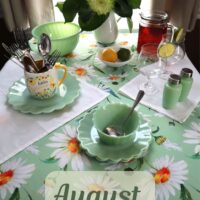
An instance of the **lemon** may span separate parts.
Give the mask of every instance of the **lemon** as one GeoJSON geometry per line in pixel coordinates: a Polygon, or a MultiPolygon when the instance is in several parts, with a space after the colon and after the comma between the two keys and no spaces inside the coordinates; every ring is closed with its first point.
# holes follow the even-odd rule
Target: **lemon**
{"type": "Polygon", "coordinates": [[[109,62],[116,62],[118,58],[117,53],[113,48],[107,48],[103,50],[101,56],[102,60],[109,62]]]}
{"type": "Polygon", "coordinates": [[[125,48],[120,48],[118,52],[117,53],[119,60],[124,61],[125,61],[129,60],[130,56],[130,50],[125,48]]]}
{"type": "Polygon", "coordinates": [[[182,39],[183,37],[184,29],[182,28],[180,28],[175,32],[174,37],[175,42],[179,43],[182,39]]]}
{"type": "Polygon", "coordinates": [[[175,45],[171,43],[167,43],[163,44],[159,47],[158,52],[159,56],[163,58],[165,58],[169,57],[173,55],[175,51],[175,45]]]}

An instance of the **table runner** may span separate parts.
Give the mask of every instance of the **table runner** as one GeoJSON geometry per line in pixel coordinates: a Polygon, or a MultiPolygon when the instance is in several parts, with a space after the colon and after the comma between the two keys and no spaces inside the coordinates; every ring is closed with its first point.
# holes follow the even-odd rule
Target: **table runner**
{"type": "Polygon", "coordinates": [[[104,99],[108,94],[97,88],[83,81],[82,80],[80,84],[81,88],[81,92],[80,97],[76,100],[74,105],[67,106],[62,110],[46,114],[34,115],[21,113],[12,109],[12,107],[6,103],[8,90],[15,80],[20,79],[23,75],[23,70],[14,64],[10,60],[3,69],[0,75],[0,131],[0,163],[5,161],[17,153],[43,137],[58,127],[69,121],[98,103],[104,99]]]}

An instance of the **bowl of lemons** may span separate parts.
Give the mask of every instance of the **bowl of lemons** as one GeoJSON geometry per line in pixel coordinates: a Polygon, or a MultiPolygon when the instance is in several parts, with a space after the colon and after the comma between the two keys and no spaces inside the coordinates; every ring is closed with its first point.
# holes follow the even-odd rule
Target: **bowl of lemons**
{"type": "Polygon", "coordinates": [[[112,67],[121,67],[129,63],[133,57],[133,55],[130,50],[130,49],[118,46],[113,46],[111,47],[107,47],[99,50],[97,56],[101,61],[102,62],[107,66],[112,67]]]}

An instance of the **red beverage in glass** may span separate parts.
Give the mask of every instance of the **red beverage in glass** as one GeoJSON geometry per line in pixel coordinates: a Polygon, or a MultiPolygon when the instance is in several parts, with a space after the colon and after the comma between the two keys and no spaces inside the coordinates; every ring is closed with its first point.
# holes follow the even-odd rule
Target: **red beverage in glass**
{"type": "Polygon", "coordinates": [[[167,13],[159,11],[148,11],[140,13],[141,19],[139,29],[138,37],[137,52],[139,53],[143,44],[150,43],[154,43],[159,44],[161,41],[164,35],[166,35],[167,31],[168,23],[167,25],[168,20],[168,16],[167,13]]]}

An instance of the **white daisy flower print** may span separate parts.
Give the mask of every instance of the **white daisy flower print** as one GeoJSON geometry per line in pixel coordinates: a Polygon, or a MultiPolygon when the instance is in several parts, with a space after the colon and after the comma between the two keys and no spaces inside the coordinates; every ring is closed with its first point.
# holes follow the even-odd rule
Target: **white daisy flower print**
{"type": "Polygon", "coordinates": [[[35,169],[35,165],[33,164],[28,164],[20,158],[10,161],[6,162],[6,163],[1,165],[0,168],[0,199],[5,199],[6,196],[8,192],[11,194],[15,191],[16,188],[20,188],[23,184],[26,184],[26,180],[32,176],[32,173],[35,169]]]}
{"type": "Polygon", "coordinates": [[[175,190],[180,190],[181,188],[181,184],[185,184],[184,183],[187,178],[188,171],[188,167],[185,161],[182,160],[180,161],[175,162],[173,156],[171,159],[170,157],[166,155],[154,161],[152,167],[150,171],[153,175],[156,186],[156,199],[159,200],[168,200],[171,194],[173,197],[175,194],[175,190]]]}
{"type": "Polygon", "coordinates": [[[42,195],[43,198],[45,198],[45,184],[43,184],[38,190],[37,192],[41,195],[42,195]]]}
{"type": "MultiPolygon", "coordinates": [[[[110,192],[109,196],[107,197],[110,197],[112,191],[116,191],[120,190],[120,184],[114,180],[107,174],[95,176],[90,176],[82,178],[79,182],[79,184],[75,184],[74,187],[80,190],[83,191],[90,193],[88,192],[101,192],[106,191],[110,192]]],[[[112,198],[107,198],[110,199],[112,198]]]]}
{"type": "Polygon", "coordinates": [[[168,139],[166,139],[166,140],[163,144],[164,147],[169,150],[173,150],[182,151],[182,148],[177,144],[172,142],[168,139]]]}
{"type": "MultiPolygon", "coordinates": [[[[57,177],[61,176],[59,174],[62,172],[58,171],[56,172],[54,172],[50,174],[45,178],[44,182],[45,183],[41,185],[37,192],[41,195],[43,196],[41,197],[45,197],[45,191],[47,196],[48,193],[52,193],[53,190],[56,186],[56,181],[57,177]]],[[[48,199],[47,197],[46,195],[46,199],[48,199]]]]}
{"type": "Polygon", "coordinates": [[[154,116],[157,117],[161,118],[165,116],[164,114],[157,112],[156,113],[155,111],[154,116]]]}
{"type": "Polygon", "coordinates": [[[108,165],[110,166],[105,167],[105,170],[108,171],[115,171],[123,168],[128,167],[129,163],[127,162],[118,162],[120,163],[115,163],[108,165]]]}
{"type": "Polygon", "coordinates": [[[56,159],[58,159],[58,163],[59,167],[63,169],[64,167],[70,163],[73,170],[77,171],[79,170],[83,170],[85,164],[89,165],[89,161],[85,155],[81,152],[80,144],[77,138],[77,133],[75,128],[70,126],[65,126],[64,129],[64,133],[55,133],[51,138],[50,136],[50,141],[53,142],[46,145],[49,147],[55,148],[55,150],[51,155],[51,157],[53,157],[56,159]]]}
{"type": "Polygon", "coordinates": [[[50,195],[55,187],[56,187],[56,183],[52,180],[45,180],[45,184],[44,184],[39,188],[37,192],[44,198],[48,199],[48,196],[47,195],[50,195]],[[45,192],[46,189],[46,193],[45,192]],[[44,195],[46,194],[46,196],[44,195]]]}
{"type": "MultiPolygon", "coordinates": [[[[152,115],[141,113],[143,112],[139,112],[140,116],[141,115],[145,121],[150,122],[152,121],[152,115]]],[[[136,108],[137,108],[137,107],[136,106],[136,108]]]]}
{"type": "Polygon", "coordinates": [[[191,126],[192,129],[190,130],[185,130],[184,134],[183,135],[186,139],[185,138],[184,143],[190,144],[194,144],[195,146],[194,150],[195,154],[200,154],[200,125],[196,123],[192,123],[191,126]]]}
{"type": "Polygon", "coordinates": [[[32,145],[28,146],[25,150],[25,152],[29,152],[33,154],[34,155],[39,155],[39,153],[38,146],[34,145],[32,145]]]}
{"type": "Polygon", "coordinates": [[[99,80],[105,82],[114,82],[121,81],[123,77],[124,78],[128,76],[128,74],[126,73],[122,74],[111,74],[105,77],[100,77],[99,80]]]}
{"type": "Polygon", "coordinates": [[[86,81],[91,81],[91,78],[97,75],[94,74],[96,73],[93,67],[94,66],[88,65],[73,64],[72,66],[68,68],[68,71],[75,75],[79,78],[86,81]]]}
{"type": "Polygon", "coordinates": [[[172,142],[167,138],[163,136],[154,136],[155,140],[158,145],[163,145],[166,149],[171,150],[183,151],[182,150],[182,148],[177,144],[173,142],[172,142]]]}

